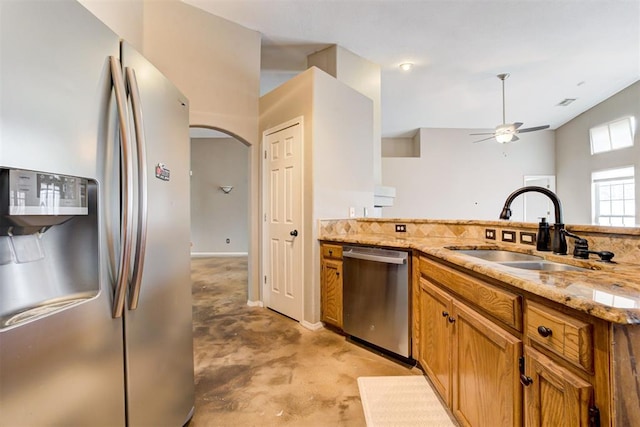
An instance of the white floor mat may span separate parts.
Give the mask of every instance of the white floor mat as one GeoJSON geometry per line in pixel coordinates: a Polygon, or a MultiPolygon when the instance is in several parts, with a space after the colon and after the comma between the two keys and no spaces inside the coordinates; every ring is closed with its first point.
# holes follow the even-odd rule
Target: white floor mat
{"type": "Polygon", "coordinates": [[[367,427],[388,427],[393,426],[414,427],[444,427],[455,426],[441,402],[426,379],[422,376],[394,376],[390,377],[358,377],[358,384],[367,427]]]}

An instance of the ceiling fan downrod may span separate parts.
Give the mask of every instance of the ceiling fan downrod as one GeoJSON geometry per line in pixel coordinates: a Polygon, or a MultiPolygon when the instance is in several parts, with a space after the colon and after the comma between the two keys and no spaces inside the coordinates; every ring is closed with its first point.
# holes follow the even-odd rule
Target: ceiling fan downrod
{"type": "Polygon", "coordinates": [[[510,74],[508,73],[501,73],[503,74],[498,74],[497,76],[502,82],[502,102],[503,110],[502,108],[503,115],[502,113],[503,120],[502,125],[506,124],[506,116],[505,109],[506,111],[505,100],[505,84],[504,80],[508,78],[510,74]]]}

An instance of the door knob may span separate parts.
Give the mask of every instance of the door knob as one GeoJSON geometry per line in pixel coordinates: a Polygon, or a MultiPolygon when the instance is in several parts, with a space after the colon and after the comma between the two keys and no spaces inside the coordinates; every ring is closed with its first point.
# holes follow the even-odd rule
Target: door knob
{"type": "Polygon", "coordinates": [[[290,235],[294,237],[298,236],[298,231],[296,230],[294,230],[290,232],[290,235]]]}

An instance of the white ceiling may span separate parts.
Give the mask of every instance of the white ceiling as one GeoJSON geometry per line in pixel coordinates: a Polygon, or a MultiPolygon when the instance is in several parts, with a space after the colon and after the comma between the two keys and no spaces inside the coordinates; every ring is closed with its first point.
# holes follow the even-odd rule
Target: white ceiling
{"type": "Polygon", "coordinates": [[[262,84],[264,92],[306,68],[306,56],[333,43],[382,66],[382,133],[384,137],[411,136],[419,127],[492,129],[502,122],[501,83],[496,75],[504,72],[512,74],[506,81],[506,122],[522,121],[525,127],[548,124],[554,129],[640,79],[640,0],[355,0],[182,0],[187,3],[262,33],[262,84]],[[402,72],[397,66],[404,62],[416,64],[411,73],[402,72]],[[565,97],[578,99],[568,107],[557,106],[565,97]]]}

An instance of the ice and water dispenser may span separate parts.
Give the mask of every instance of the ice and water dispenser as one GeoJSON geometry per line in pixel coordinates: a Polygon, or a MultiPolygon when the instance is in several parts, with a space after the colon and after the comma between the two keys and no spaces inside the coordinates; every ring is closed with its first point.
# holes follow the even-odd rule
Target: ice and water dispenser
{"type": "Polygon", "coordinates": [[[99,288],[99,244],[97,206],[97,184],[89,179],[27,170],[0,168],[0,329],[13,327],[84,301],[98,294],[99,288]]]}

